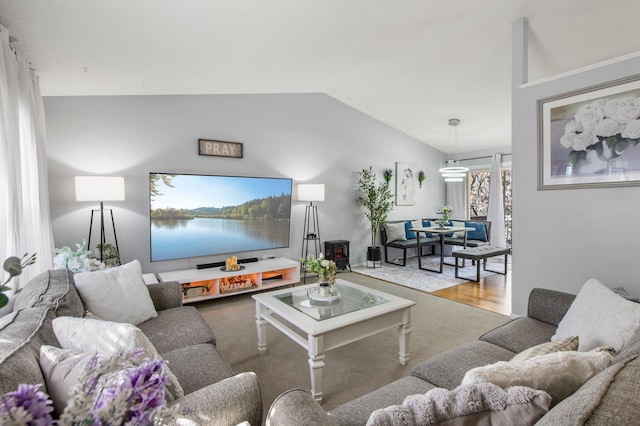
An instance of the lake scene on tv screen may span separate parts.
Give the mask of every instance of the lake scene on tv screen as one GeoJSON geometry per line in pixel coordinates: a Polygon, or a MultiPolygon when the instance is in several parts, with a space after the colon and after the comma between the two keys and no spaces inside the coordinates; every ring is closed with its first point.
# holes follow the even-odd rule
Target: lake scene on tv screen
{"type": "Polygon", "coordinates": [[[248,177],[150,173],[149,178],[151,236],[151,261],[157,261],[222,254],[229,254],[289,247],[292,180],[284,178],[248,177]]]}

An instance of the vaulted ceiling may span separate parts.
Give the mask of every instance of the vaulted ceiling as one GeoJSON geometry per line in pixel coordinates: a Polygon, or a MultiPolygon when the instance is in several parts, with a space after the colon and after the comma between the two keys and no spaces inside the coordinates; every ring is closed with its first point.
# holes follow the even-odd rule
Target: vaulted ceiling
{"type": "Polygon", "coordinates": [[[225,94],[323,92],[444,152],[463,152],[511,145],[511,24],[521,16],[529,22],[529,81],[534,81],[640,51],[640,2],[636,0],[355,0],[29,0],[0,0],[0,23],[8,29],[16,48],[26,53],[39,76],[42,95],[225,94]],[[457,144],[447,119],[460,118],[457,144]]]}

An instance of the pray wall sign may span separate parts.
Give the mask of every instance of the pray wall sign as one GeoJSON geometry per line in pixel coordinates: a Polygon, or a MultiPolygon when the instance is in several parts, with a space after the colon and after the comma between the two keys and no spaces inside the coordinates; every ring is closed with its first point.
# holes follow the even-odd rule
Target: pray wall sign
{"type": "Polygon", "coordinates": [[[224,157],[243,158],[243,144],[235,142],[217,141],[213,140],[199,139],[198,141],[199,155],[224,157]]]}

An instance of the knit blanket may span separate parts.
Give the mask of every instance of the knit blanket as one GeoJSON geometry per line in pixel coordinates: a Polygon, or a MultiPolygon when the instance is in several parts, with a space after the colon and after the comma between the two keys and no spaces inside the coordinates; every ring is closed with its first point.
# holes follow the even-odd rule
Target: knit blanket
{"type": "MultiPolygon", "coordinates": [[[[494,412],[502,412],[500,417],[503,421],[511,415],[533,414],[532,421],[525,423],[523,417],[517,417],[517,421],[511,424],[532,424],[547,412],[552,398],[544,391],[521,386],[516,386],[505,389],[487,382],[477,384],[462,385],[451,391],[443,388],[435,388],[425,394],[411,395],[406,397],[402,405],[396,405],[374,411],[368,421],[367,426],[414,426],[431,425],[451,419],[486,412],[490,415],[494,412]],[[505,417],[505,413],[509,407],[525,406],[532,405],[537,406],[537,410],[527,407],[523,410],[514,411],[505,417]]],[[[487,424],[503,423],[491,421],[487,424]]]]}

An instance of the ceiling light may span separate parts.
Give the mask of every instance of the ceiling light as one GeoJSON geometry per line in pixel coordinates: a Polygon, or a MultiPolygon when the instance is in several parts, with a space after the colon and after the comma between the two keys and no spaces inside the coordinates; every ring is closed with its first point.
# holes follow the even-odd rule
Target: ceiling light
{"type": "MultiPolygon", "coordinates": [[[[459,161],[452,159],[447,159],[445,166],[440,168],[439,171],[442,175],[446,182],[461,182],[466,175],[470,168],[464,167],[459,165],[459,161]]],[[[454,118],[449,120],[449,125],[454,127],[454,145],[453,150],[456,151],[457,149],[457,127],[460,123],[459,119],[454,118]]]]}
{"type": "Polygon", "coordinates": [[[445,171],[446,172],[442,172],[442,177],[447,178],[463,178],[467,175],[464,173],[456,173],[445,171]]]}

